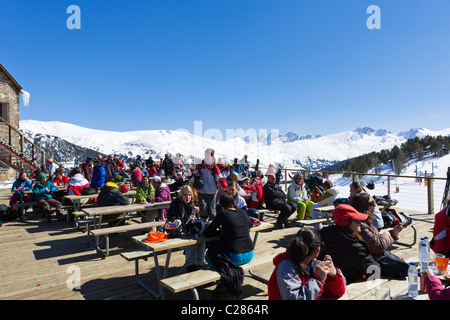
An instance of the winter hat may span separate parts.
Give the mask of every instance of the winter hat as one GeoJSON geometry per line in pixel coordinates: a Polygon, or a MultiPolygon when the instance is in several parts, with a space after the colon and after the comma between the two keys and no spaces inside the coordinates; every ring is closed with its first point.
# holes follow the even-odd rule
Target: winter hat
{"type": "Polygon", "coordinates": [[[93,157],[92,156],[88,156],[86,159],[86,162],[90,162],[88,161],[93,160],[93,157]]]}
{"type": "Polygon", "coordinates": [[[123,181],[123,180],[122,176],[117,174],[118,175],[114,175],[114,178],[113,176],[112,181],[117,183],[117,182],[119,183],[123,181]]]}
{"type": "Polygon", "coordinates": [[[37,175],[37,179],[38,181],[41,180],[48,177],[47,176],[45,173],[41,172],[37,175]]]}
{"type": "Polygon", "coordinates": [[[152,178],[152,182],[161,182],[162,181],[160,176],[155,176],[152,178]]]}
{"type": "Polygon", "coordinates": [[[272,166],[268,166],[270,167],[268,168],[265,175],[268,176],[272,175],[275,176],[275,171],[273,167],[272,166]]]}
{"type": "Polygon", "coordinates": [[[125,184],[122,184],[120,187],[120,191],[123,193],[127,193],[129,191],[129,187],[125,184]]]}
{"type": "Polygon", "coordinates": [[[356,209],[349,205],[345,204],[339,204],[334,210],[332,214],[332,217],[336,224],[337,225],[342,227],[346,225],[350,219],[353,219],[361,221],[365,221],[368,217],[368,215],[360,213],[356,209]]]}
{"type": "Polygon", "coordinates": [[[204,162],[208,165],[214,164],[215,160],[213,153],[214,155],[214,150],[211,148],[209,148],[205,150],[205,155],[204,162]]]}

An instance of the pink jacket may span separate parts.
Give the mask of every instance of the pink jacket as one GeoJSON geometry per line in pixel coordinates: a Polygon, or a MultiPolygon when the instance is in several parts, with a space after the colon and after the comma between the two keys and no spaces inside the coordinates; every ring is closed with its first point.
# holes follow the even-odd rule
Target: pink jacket
{"type": "Polygon", "coordinates": [[[450,287],[444,289],[441,282],[437,277],[433,275],[430,275],[425,278],[425,283],[428,290],[428,295],[430,300],[450,300],[450,287]]]}

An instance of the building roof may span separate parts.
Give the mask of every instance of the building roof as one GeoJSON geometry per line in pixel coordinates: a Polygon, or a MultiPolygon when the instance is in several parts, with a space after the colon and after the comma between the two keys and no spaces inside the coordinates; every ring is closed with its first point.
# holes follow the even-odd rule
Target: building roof
{"type": "Polygon", "coordinates": [[[0,70],[4,73],[5,73],[8,78],[21,90],[22,88],[18,83],[11,75],[3,66],[0,62],[0,70]]]}

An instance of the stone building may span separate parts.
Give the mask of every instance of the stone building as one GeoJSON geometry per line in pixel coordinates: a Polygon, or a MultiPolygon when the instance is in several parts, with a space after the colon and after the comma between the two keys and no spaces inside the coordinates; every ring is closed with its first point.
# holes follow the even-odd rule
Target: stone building
{"type": "MultiPolygon", "coordinates": [[[[18,129],[19,127],[20,112],[19,108],[20,94],[24,94],[24,104],[28,103],[28,95],[6,69],[0,63],[0,117],[13,126],[18,129]]],[[[2,121],[0,121],[0,135],[1,141],[5,141],[13,147],[19,149],[20,140],[19,135],[15,132],[10,133],[10,127],[2,121]]],[[[10,181],[16,179],[17,171],[13,169],[4,162],[0,160],[0,181],[10,181]]]]}

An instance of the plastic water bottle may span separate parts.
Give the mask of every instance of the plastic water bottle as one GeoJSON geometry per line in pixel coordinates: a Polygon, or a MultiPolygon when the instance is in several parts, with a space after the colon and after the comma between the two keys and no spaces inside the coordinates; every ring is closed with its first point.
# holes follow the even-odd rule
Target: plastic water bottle
{"type": "Polygon", "coordinates": [[[430,262],[430,242],[428,237],[424,237],[425,243],[426,241],[427,248],[427,252],[428,262],[430,262]]]}
{"type": "Polygon", "coordinates": [[[413,298],[418,296],[418,274],[416,264],[413,262],[411,262],[408,271],[408,296],[413,297],[413,298]]]}
{"type": "Polygon", "coordinates": [[[427,248],[427,244],[425,239],[423,237],[420,241],[419,246],[419,251],[420,271],[422,272],[428,269],[429,255],[427,248]]]}

